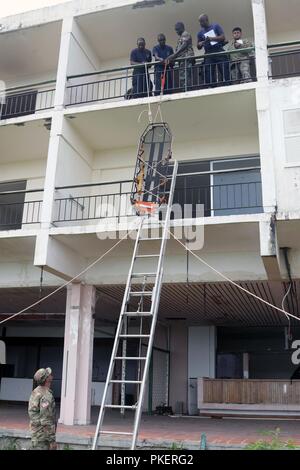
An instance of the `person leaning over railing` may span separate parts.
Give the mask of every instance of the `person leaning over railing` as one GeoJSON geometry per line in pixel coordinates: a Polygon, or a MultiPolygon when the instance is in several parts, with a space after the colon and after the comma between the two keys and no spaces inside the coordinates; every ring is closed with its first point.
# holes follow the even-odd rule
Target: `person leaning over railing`
{"type": "Polygon", "coordinates": [[[148,68],[152,66],[150,64],[146,66],[144,65],[152,62],[152,54],[150,50],[146,49],[146,43],[144,38],[139,38],[137,41],[137,45],[138,47],[132,50],[130,56],[130,63],[135,66],[139,64],[139,67],[134,67],[132,78],[132,98],[142,98],[152,94],[153,85],[150,79],[148,68]]]}
{"type": "Polygon", "coordinates": [[[224,30],[218,23],[210,23],[209,20],[208,15],[202,14],[199,18],[201,29],[197,37],[198,40],[197,47],[200,51],[204,47],[205,52],[204,63],[205,85],[218,85],[216,70],[218,69],[219,74],[224,85],[228,85],[230,82],[230,74],[229,57],[225,54],[215,55],[220,52],[224,52],[224,48],[226,41],[224,30]]]}
{"type": "Polygon", "coordinates": [[[153,55],[156,63],[154,68],[155,72],[155,95],[159,95],[161,92],[162,79],[165,71],[166,71],[165,77],[165,81],[164,94],[170,93],[173,88],[173,84],[172,69],[173,65],[169,64],[165,65],[166,60],[175,52],[172,47],[166,44],[166,36],[162,33],[157,37],[158,43],[153,49],[153,55]]]}
{"type": "Polygon", "coordinates": [[[179,86],[183,91],[187,91],[192,85],[193,67],[195,63],[194,53],[192,41],[192,36],[185,30],[185,26],[182,22],[178,22],[175,26],[175,31],[179,37],[174,54],[168,57],[167,61],[170,63],[174,62],[178,59],[186,59],[179,61],[179,86]]]}
{"type": "Polygon", "coordinates": [[[233,38],[226,47],[226,51],[236,51],[236,53],[231,53],[231,80],[234,82],[238,82],[241,78],[244,83],[252,81],[250,66],[250,61],[251,53],[247,51],[246,52],[242,51],[239,52],[239,49],[245,49],[253,47],[253,43],[249,40],[242,37],[242,29],[239,27],[235,27],[232,31],[233,38]]]}

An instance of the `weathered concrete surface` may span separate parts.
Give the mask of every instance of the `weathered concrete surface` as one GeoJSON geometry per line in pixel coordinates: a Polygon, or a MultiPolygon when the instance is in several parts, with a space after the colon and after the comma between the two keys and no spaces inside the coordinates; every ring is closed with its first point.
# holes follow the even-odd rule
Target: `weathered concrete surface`
{"type": "MultiPolygon", "coordinates": [[[[281,432],[280,436],[283,441],[291,440],[300,447],[300,420],[234,419],[230,418],[222,419],[214,419],[199,417],[183,417],[151,416],[143,415],[139,435],[139,447],[146,449],[170,449],[173,445],[179,448],[194,450],[200,449],[201,434],[205,433],[209,450],[236,450],[244,448],[248,443],[267,438],[261,435],[262,431],[270,431],[280,427],[281,432]]],[[[26,407],[20,405],[8,406],[0,403],[0,440],[6,438],[15,438],[19,440],[21,447],[29,448],[30,440],[26,407]]],[[[96,424],[83,426],[70,426],[58,425],[57,441],[61,449],[68,447],[74,449],[88,449],[91,445],[96,424]]],[[[116,430],[129,430],[129,417],[120,420],[118,414],[113,412],[109,415],[107,429],[116,430]]],[[[105,449],[112,449],[129,448],[129,443],[128,439],[107,438],[103,441],[105,449]]],[[[95,423],[99,409],[94,407],[91,420],[95,423]]]]}

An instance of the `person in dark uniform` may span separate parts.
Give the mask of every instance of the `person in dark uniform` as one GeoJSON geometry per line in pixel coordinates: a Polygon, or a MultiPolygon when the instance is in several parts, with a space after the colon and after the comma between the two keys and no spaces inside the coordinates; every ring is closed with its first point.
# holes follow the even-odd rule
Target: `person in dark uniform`
{"type": "Polygon", "coordinates": [[[217,55],[217,53],[224,52],[224,47],[227,42],[226,41],[224,30],[218,23],[210,23],[208,15],[204,14],[199,17],[199,21],[201,28],[197,38],[198,40],[197,46],[200,51],[204,46],[205,54],[204,66],[205,70],[205,84],[216,86],[217,84],[217,74],[216,76],[217,68],[223,85],[230,85],[230,64],[229,66],[230,59],[227,54],[223,54],[217,55]]]}
{"type": "Polygon", "coordinates": [[[149,65],[144,65],[152,63],[152,55],[150,50],[146,49],[146,43],[144,38],[139,38],[137,41],[137,47],[131,51],[130,60],[131,65],[137,66],[139,67],[134,67],[132,78],[132,98],[142,98],[152,94],[153,85],[150,79],[149,70],[149,65]]]}
{"type": "Polygon", "coordinates": [[[153,49],[153,54],[155,61],[160,63],[155,65],[155,95],[159,95],[161,92],[161,88],[163,75],[166,67],[165,85],[164,89],[164,93],[167,94],[171,92],[173,88],[173,83],[172,70],[173,66],[170,63],[165,66],[166,60],[170,56],[175,53],[171,46],[166,45],[166,36],[162,33],[157,37],[158,43],[153,49]]]}

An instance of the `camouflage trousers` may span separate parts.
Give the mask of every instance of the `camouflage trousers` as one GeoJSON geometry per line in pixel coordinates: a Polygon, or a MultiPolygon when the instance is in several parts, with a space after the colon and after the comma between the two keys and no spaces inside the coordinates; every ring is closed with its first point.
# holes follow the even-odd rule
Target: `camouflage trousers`
{"type": "Polygon", "coordinates": [[[47,441],[31,441],[31,450],[50,450],[50,443],[47,441]]]}
{"type": "Polygon", "coordinates": [[[250,62],[251,61],[246,59],[237,62],[233,64],[231,71],[231,78],[233,81],[237,81],[241,78],[243,81],[251,81],[250,62]]]}

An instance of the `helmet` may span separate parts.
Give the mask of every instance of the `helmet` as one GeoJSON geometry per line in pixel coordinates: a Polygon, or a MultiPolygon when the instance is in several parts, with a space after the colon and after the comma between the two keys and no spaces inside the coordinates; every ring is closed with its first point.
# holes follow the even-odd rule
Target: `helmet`
{"type": "Polygon", "coordinates": [[[44,383],[48,377],[52,374],[52,372],[51,368],[47,367],[49,368],[42,368],[37,371],[34,375],[34,379],[39,385],[44,383]]]}

